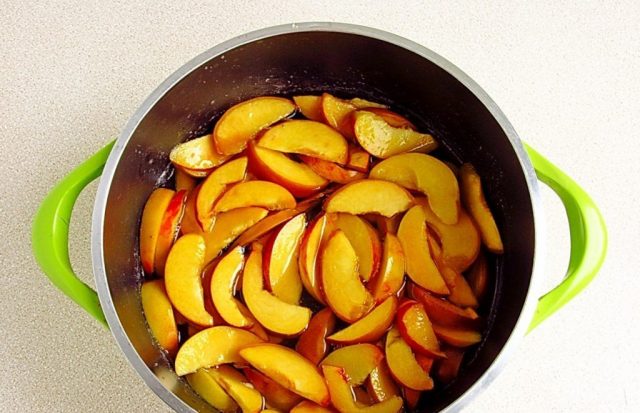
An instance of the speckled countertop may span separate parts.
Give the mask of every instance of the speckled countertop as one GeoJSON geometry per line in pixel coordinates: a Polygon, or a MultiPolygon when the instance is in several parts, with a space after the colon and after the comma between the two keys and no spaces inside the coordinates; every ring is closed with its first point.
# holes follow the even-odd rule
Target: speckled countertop
{"type": "MultiPolygon", "coordinates": [[[[542,2],[519,7],[512,2],[412,2],[378,2],[216,1],[171,2],[162,0],[133,2],[83,1],[30,2],[4,0],[0,2],[0,172],[0,217],[3,234],[0,253],[0,412],[142,412],[169,411],[128,365],[110,334],[49,284],[32,259],[29,237],[32,216],[47,191],[72,168],[117,135],[137,106],[160,82],[191,57],[224,40],[253,29],[292,21],[333,20],[369,25],[410,38],[445,56],[473,77],[501,107],[522,137],[580,182],[599,203],[610,230],[610,252],[599,277],[581,296],[529,336],[495,383],[466,410],[472,412],[640,412],[640,333],[639,221],[640,153],[640,7],[637,2],[542,2]]],[[[546,286],[552,286],[561,278],[568,258],[568,228],[559,202],[545,187],[543,197],[549,230],[546,286]]],[[[72,263],[82,278],[92,284],[90,253],[90,217],[96,187],[94,183],[81,195],[72,217],[70,246],[72,263]]]]}

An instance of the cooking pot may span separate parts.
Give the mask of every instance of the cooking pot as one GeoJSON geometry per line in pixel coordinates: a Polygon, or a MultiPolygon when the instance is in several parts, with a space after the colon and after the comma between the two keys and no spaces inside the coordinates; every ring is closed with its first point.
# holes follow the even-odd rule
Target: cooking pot
{"type": "Polygon", "coordinates": [[[439,55],[418,44],[392,34],[365,27],[334,23],[306,23],[273,27],[246,34],[214,47],[184,65],[161,84],[132,116],[119,138],[72,171],[48,194],[34,220],[32,241],[36,260],[50,280],[91,315],[109,327],[127,359],[151,389],[177,412],[215,411],[174,374],[170,364],[153,341],[142,313],[139,291],[143,275],[138,254],[138,235],[141,212],[151,190],[169,181],[172,169],[167,155],[175,144],[210,130],[215,118],[232,105],[254,96],[320,93],[324,91],[385,102],[440,140],[442,155],[456,162],[472,162],[482,177],[487,197],[503,237],[505,254],[491,260],[494,276],[483,342],[466,356],[460,375],[451,385],[423,394],[418,411],[458,411],[491,383],[523,336],[575,296],[593,279],[605,256],[606,232],[603,219],[593,201],[574,181],[520,140],[513,127],[490,97],[467,75],[439,55]],[[541,297],[537,286],[544,260],[544,231],[537,178],[552,188],[566,206],[571,238],[571,257],[566,277],[556,288],[541,297]],[[68,225],[73,205],[83,187],[102,174],[93,213],[92,254],[97,293],[74,276],[68,256],[68,225]]]}

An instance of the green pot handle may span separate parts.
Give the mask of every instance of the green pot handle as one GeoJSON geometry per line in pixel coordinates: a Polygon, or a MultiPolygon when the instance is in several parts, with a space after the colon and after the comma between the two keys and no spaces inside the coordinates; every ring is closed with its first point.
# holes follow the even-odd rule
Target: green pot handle
{"type": "Polygon", "coordinates": [[[100,176],[115,141],[107,145],[76,168],[59,182],[46,197],[41,204],[34,218],[32,230],[32,246],[34,255],[38,264],[54,285],[105,326],[108,326],[96,292],[84,283],[74,274],[70,261],[68,251],[68,240],[69,224],[73,207],[81,191],[91,182],[100,176]]]}
{"type": "Polygon", "coordinates": [[[560,198],[565,208],[569,225],[571,245],[570,259],[566,275],[560,284],[540,298],[536,311],[528,331],[532,330],[582,291],[593,279],[603,263],[607,248],[607,233],[604,220],[599,210],[589,195],[575,182],[554,165],[529,146],[524,144],[539,179],[553,190],[560,198]]]}

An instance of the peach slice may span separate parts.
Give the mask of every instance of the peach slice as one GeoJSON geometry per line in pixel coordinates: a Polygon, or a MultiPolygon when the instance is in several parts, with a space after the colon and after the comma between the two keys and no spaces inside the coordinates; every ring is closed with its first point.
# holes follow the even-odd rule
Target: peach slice
{"type": "Polygon", "coordinates": [[[343,231],[358,256],[358,269],[360,277],[366,283],[379,272],[380,263],[382,248],[378,235],[374,228],[365,220],[355,215],[341,213],[335,214],[334,227],[343,231]]]}
{"type": "Polygon", "coordinates": [[[184,190],[190,191],[195,187],[197,183],[195,179],[190,175],[179,168],[175,168],[175,185],[176,191],[184,190]]]}
{"type": "Polygon", "coordinates": [[[213,317],[205,310],[204,293],[201,278],[201,274],[204,267],[205,247],[204,239],[198,234],[187,234],[178,239],[169,252],[165,268],[165,287],[169,298],[174,307],[186,318],[193,323],[204,326],[213,326],[213,317]]]}
{"type": "Polygon", "coordinates": [[[247,152],[250,159],[251,171],[259,178],[271,181],[280,185],[289,190],[294,196],[301,197],[305,197],[317,192],[327,185],[328,181],[309,166],[305,164],[297,162],[291,159],[286,155],[280,152],[257,146],[250,142],[247,152]]]}
{"type": "Polygon", "coordinates": [[[391,296],[376,307],[368,314],[359,320],[347,327],[331,335],[327,339],[332,342],[342,344],[348,344],[374,341],[380,338],[386,331],[393,321],[397,307],[397,297],[391,296]]]}
{"type": "Polygon", "coordinates": [[[396,396],[390,398],[382,402],[370,406],[360,407],[354,398],[353,390],[348,381],[348,377],[343,368],[325,365],[322,370],[326,380],[331,398],[331,402],[336,409],[341,412],[358,413],[362,412],[375,413],[393,413],[398,412],[402,409],[403,401],[400,397],[396,396]]]}
{"type": "Polygon", "coordinates": [[[277,210],[293,208],[296,206],[296,201],[292,194],[285,188],[277,184],[268,181],[254,180],[236,184],[230,188],[219,198],[214,207],[214,213],[218,213],[228,211],[237,208],[253,206],[265,208],[269,210],[277,210]]]}
{"type": "Polygon", "coordinates": [[[479,316],[473,309],[469,308],[463,309],[443,299],[434,296],[418,286],[411,284],[408,289],[408,295],[423,304],[424,308],[432,322],[441,325],[451,327],[477,327],[480,322],[479,316]]]}
{"type": "Polygon", "coordinates": [[[335,413],[335,411],[331,409],[323,407],[307,400],[305,400],[294,406],[290,413],[335,413]]]}
{"type": "Polygon", "coordinates": [[[236,413],[240,407],[237,404],[225,391],[218,383],[208,369],[200,369],[195,372],[186,376],[187,381],[193,390],[199,395],[208,403],[218,410],[224,413],[236,413]]]}
{"type": "Polygon", "coordinates": [[[327,180],[341,184],[345,184],[356,180],[365,178],[365,174],[354,170],[346,169],[335,163],[312,157],[302,155],[301,157],[302,161],[318,175],[327,180]]]}
{"type": "Polygon", "coordinates": [[[346,167],[364,173],[368,173],[371,161],[371,155],[358,146],[349,146],[349,158],[346,167]]]}
{"type": "Polygon", "coordinates": [[[171,303],[166,293],[163,280],[148,281],[143,283],[141,289],[141,301],[144,314],[152,334],[160,346],[170,354],[174,354],[178,347],[178,331],[171,303]]]}
{"type": "Polygon", "coordinates": [[[186,172],[191,175],[195,172],[195,177],[203,177],[202,174],[207,174],[209,170],[225,162],[229,157],[217,152],[212,140],[212,135],[208,134],[185,142],[177,145],[171,150],[169,157],[172,163],[180,167],[186,172]]]}
{"type": "Polygon", "coordinates": [[[303,288],[298,271],[298,253],[300,242],[306,226],[306,219],[305,214],[300,214],[293,218],[276,231],[268,242],[263,254],[264,264],[265,285],[275,296],[288,303],[298,305],[303,288]]]}
{"type": "Polygon", "coordinates": [[[387,365],[386,361],[383,360],[370,374],[366,385],[369,393],[371,394],[375,401],[380,402],[396,396],[400,396],[400,391],[391,374],[387,365]]]}
{"type": "Polygon", "coordinates": [[[184,342],[178,351],[175,361],[175,370],[177,375],[182,376],[196,371],[201,368],[214,367],[218,365],[230,363],[238,363],[243,361],[239,351],[248,346],[260,343],[264,341],[250,332],[238,328],[226,326],[215,326],[203,330],[197,333],[184,342]]]}
{"type": "Polygon", "coordinates": [[[240,355],[255,368],[282,386],[297,394],[322,406],[329,406],[330,398],[326,383],[314,364],[293,350],[277,344],[265,343],[245,348],[240,351],[240,355]]]}
{"type": "Polygon", "coordinates": [[[350,120],[350,114],[358,108],[352,103],[348,101],[340,99],[327,93],[323,93],[321,102],[323,114],[327,124],[341,133],[346,137],[350,139],[355,138],[350,120]]]}
{"type": "Polygon", "coordinates": [[[415,410],[419,402],[422,392],[420,391],[414,390],[407,387],[403,387],[402,392],[404,399],[406,401],[407,407],[411,410],[415,410]]]}
{"type": "Polygon", "coordinates": [[[483,191],[480,177],[471,164],[465,162],[460,169],[460,178],[462,199],[466,207],[470,212],[479,231],[483,242],[489,251],[497,254],[501,254],[505,251],[502,240],[494,218],[487,204],[483,191]]]}
{"type": "Polygon", "coordinates": [[[242,292],[247,306],[253,315],[262,326],[275,333],[288,336],[300,334],[307,326],[311,317],[311,312],[308,308],[287,303],[281,300],[264,289],[262,265],[263,259],[261,250],[256,247],[251,253],[245,265],[242,283],[242,292]]]}
{"type": "Polygon", "coordinates": [[[367,152],[376,157],[384,159],[395,155],[410,151],[430,152],[437,148],[438,144],[430,134],[425,134],[403,127],[392,127],[383,117],[368,110],[358,110],[352,115],[354,121],[353,128],[356,138],[359,143],[367,152]]]}
{"type": "Polygon", "coordinates": [[[219,253],[231,243],[241,234],[258,224],[267,216],[268,212],[266,209],[258,207],[243,207],[224,212],[217,215],[212,230],[203,234],[205,240],[206,246],[205,262],[209,262],[219,255],[219,253]]]}
{"type": "Polygon", "coordinates": [[[264,405],[264,400],[262,394],[252,386],[244,375],[230,366],[222,365],[209,371],[215,381],[225,390],[228,395],[232,397],[241,409],[243,413],[257,413],[261,412],[264,405]]]}
{"type": "Polygon", "coordinates": [[[349,100],[349,102],[357,108],[359,109],[372,108],[389,108],[386,105],[361,98],[356,97],[349,100]]]}
{"type": "Polygon", "coordinates": [[[398,309],[397,316],[397,327],[401,335],[406,342],[414,351],[425,354],[431,357],[444,357],[444,355],[440,350],[440,346],[428,316],[423,306],[416,301],[409,300],[404,302],[398,309]]]}
{"type": "Polygon", "coordinates": [[[451,274],[453,282],[451,286],[449,287],[451,292],[447,298],[452,303],[461,307],[465,307],[478,308],[479,303],[466,279],[458,272],[445,267],[445,270],[448,270],[451,274]]]}
{"type": "Polygon", "coordinates": [[[293,99],[302,114],[307,118],[314,121],[323,122],[325,121],[324,116],[322,110],[322,96],[306,95],[302,95],[300,96],[294,96],[293,99]]]}
{"type": "Polygon", "coordinates": [[[437,337],[444,342],[455,347],[462,348],[471,346],[478,343],[482,340],[482,336],[478,331],[463,329],[441,326],[433,323],[433,329],[437,337]]]}
{"type": "Polygon", "coordinates": [[[182,167],[176,165],[176,168],[182,170],[184,173],[193,178],[205,178],[212,172],[214,168],[200,169],[193,169],[182,167]]]}
{"type": "Polygon", "coordinates": [[[202,185],[200,184],[190,191],[188,193],[185,205],[184,213],[180,225],[180,233],[183,235],[191,233],[201,234],[204,232],[197,218],[196,203],[198,193],[202,185]]]}
{"type": "Polygon", "coordinates": [[[256,389],[266,398],[267,404],[281,411],[290,411],[294,406],[300,402],[301,397],[275,382],[275,381],[254,369],[248,368],[243,370],[245,375],[256,389]]]}
{"type": "Polygon", "coordinates": [[[327,240],[331,232],[330,227],[331,225],[326,214],[323,214],[311,222],[307,228],[301,242],[298,262],[299,264],[299,273],[303,284],[306,289],[319,303],[326,304],[321,290],[320,281],[318,259],[321,245],[327,240]]]}
{"type": "Polygon", "coordinates": [[[342,347],[329,354],[320,364],[322,366],[331,366],[343,368],[349,379],[349,385],[356,386],[363,384],[373,369],[379,366],[384,358],[384,354],[380,348],[370,343],[363,343],[342,347]]]}
{"type": "Polygon", "coordinates": [[[175,193],[172,189],[158,188],[152,192],[146,202],[142,216],[140,230],[140,256],[143,268],[146,273],[152,273],[154,269],[155,255],[158,237],[165,213],[175,193]]]}
{"type": "Polygon", "coordinates": [[[400,290],[404,283],[405,265],[405,257],[399,239],[394,235],[388,232],[384,239],[381,263],[381,268],[379,274],[373,279],[368,287],[377,303],[381,302],[388,297],[396,294],[400,290]]]}
{"type": "Polygon", "coordinates": [[[376,213],[387,217],[391,217],[396,214],[407,210],[413,205],[414,200],[410,193],[397,184],[383,180],[369,179],[352,182],[342,187],[332,194],[325,203],[324,208],[326,212],[344,212],[356,215],[371,213],[376,213]]]}
{"type": "Polygon", "coordinates": [[[402,246],[405,255],[406,269],[407,274],[415,283],[424,288],[439,294],[448,294],[449,290],[430,254],[427,237],[428,237],[425,214],[423,208],[418,205],[410,209],[404,216],[398,228],[398,238],[402,246]]]}
{"type": "Polygon", "coordinates": [[[216,309],[225,322],[232,326],[244,328],[253,326],[253,321],[246,307],[238,300],[234,296],[238,277],[242,270],[244,263],[243,249],[240,246],[231,251],[221,259],[215,267],[211,278],[210,289],[211,298],[216,309]]]}
{"type": "Polygon", "coordinates": [[[187,196],[187,191],[178,191],[172,198],[163,216],[158,236],[155,254],[154,263],[155,272],[160,276],[164,275],[165,266],[168,254],[179,233],[179,225],[184,213],[185,204],[187,196]]]}
{"type": "Polygon", "coordinates": [[[290,120],[279,124],[267,130],[258,141],[258,145],[262,147],[282,152],[306,155],[341,164],[346,163],[348,158],[348,148],[347,143],[344,137],[329,126],[319,122],[308,120],[290,120]]]}
{"type": "Polygon", "coordinates": [[[368,107],[366,111],[373,113],[381,117],[390,126],[394,128],[401,128],[410,129],[415,131],[417,129],[413,123],[403,116],[386,108],[368,107]]]}
{"type": "Polygon", "coordinates": [[[464,350],[453,348],[448,348],[443,350],[447,357],[439,361],[438,366],[435,372],[436,377],[443,383],[448,383],[457,377],[464,355],[464,350]]]}
{"type": "Polygon", "coordinates": [[[459,192],[458,183],[455,176],[445,163],[432,156],[418,153],[407,153],[391,157],[379,163],[371,170],[370,178],[387,180],[398,184],[408,189],[419,191],[427,195],[429,205],[438,218],[447,224],[454,224],[458,221],[459,209],[459,192]]]}
{"type": "Polygon", "coordinates": [[[196,206],[197,218],[202,228],[206,231],[210,231],[215,218],[213,207],[216,201],[225,190],[228,184],[239,182],[245,178],[248,164],[247,157],[240,157],[224,164],[214,170],[202,184],[196,199],[196,206]]]}
{"type": "Polygon", "coordinates": [[[305,357],[313,363],[318,364],[324,357],[328,348],[326,339],[328,335],[332,333],[335,327],[336,319],[330,308],[325,308],[313,316],[306,331],[300,337],[296,345],[296,351],[305,357]]]}
{"type": "Polygon", "coordinates": [[[410,347],[403,339],[397,328],[393,327],[387,334],[385,346],[385,351],[387,363],[392,374],[397,381],[404,386],[419,391],[432,389],[434,384],[432,379],[422,368],[418,363],[410,347]]]}
{"type": "Polygon", "coordinates": [[[321,256],[321,285],[327,302],[336,315],[343,320],[352,323],[363,317],[373,306],[373,298],[361,282],[358,272],[358,258],[356,252],[344,232],[338,229],[331,234],[324,247],[321,256]]]}
{"type": "Polygon", "coordinates": [[[488,292],[488,266],[486,256],[481,252],[467,272],[466,277],[473,294],[477,297],[478,300],[482,300],[488,292]]]}
{"type": "Polygon", "coordinates": [[[243,151],[251,140],[263,129],[293,114],[296,109],[295,104],[288,99],[277,97],[259,97],[238,103],[226,111],[216,124],[213,133],[213,141],[218,152],[225,155],[232,155],[243,151]]]}

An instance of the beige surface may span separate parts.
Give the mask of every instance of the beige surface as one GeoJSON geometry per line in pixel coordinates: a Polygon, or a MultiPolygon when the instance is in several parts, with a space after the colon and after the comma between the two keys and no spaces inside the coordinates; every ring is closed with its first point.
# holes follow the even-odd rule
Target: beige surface
{"type": "MultiPolygon", "coordinates": [[[[49,284],[31,258],[29,236],[31,216],[48,189],[67,172],[117,134],[137,106],[157,84],[188,59],[219,42],[252,29],[290,21],[331,20],[360,23],[391,31],[419,42],[450,59],[479,82],[504,110],[519,134],[576,178],[598,200],[610,228],[610,253],[600,276],[584,294],[526,339],[520,351],[491,388],[479,397],[468,411],[479,412],[539,411],[552,412],[640,411],[638,333],[640,327],[638,238],[640,105],[640,9],[637,2],[618,2],[618,6],[582,5],[515,7],[509,2],[482,7],[458,2],[447,6],[414,2],[403,7],[375,7],[356,0],[343,7],[320,2],[195,2],[147,1],[136,7],[125,1],[113,5],[103,1],[27,2],[1,0],[0,5],[0,148],[2,167],[0,217],[4,234],[0,256],[0,412],[135,412],[168,411],[161,401],[149,391],[124,359],[111,336],[49,284]]],[[[72,261],[84,280],[92,280],[88,238],[95,183],[82,195],[73,216],[71,241],[72,261]]],[[[557,199],[544,191],[549,230],[549,286],[560,278],[568,256],[567,226],[557,199]]]]}

